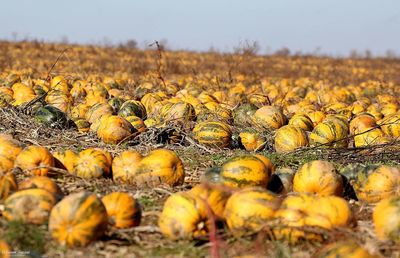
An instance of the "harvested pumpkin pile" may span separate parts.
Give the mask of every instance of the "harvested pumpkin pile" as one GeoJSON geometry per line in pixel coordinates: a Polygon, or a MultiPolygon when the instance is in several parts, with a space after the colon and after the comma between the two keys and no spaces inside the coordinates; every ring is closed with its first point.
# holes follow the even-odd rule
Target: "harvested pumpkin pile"
{"type": "Polygon", "coordinates": [[[249,54],[196,53],[104,47],[22,42],[16,43],[0,42],[0,51],[8,54],[0,56],[0,257],[8,257],[14,252],[19,255],[55,257],[348,257],[400,257],[400,144],[398,140],[400,133],[400,61],[389,59],[338,59],[315,57],[258,56],[249,54]]]}

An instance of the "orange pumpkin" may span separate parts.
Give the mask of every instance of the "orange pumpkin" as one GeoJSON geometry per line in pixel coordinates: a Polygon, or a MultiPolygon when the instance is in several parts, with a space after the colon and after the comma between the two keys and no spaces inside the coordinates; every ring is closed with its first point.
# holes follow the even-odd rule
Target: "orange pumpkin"
{"type": "Polygon", "coordinates": [[[277,129],[281,127],[287,123],[287,118],[279,108],[274,106],[263,106],[254,113],[252,117],[252,120],[254,124],[260,127],[268,130],[273,129],[277,129]]]}
{"type": "Polygon", "coordinates": [[[109,116],[105,118],[107,119],[102,119],[100,123],[99,127],[97,131],[97,135],[104,143],[111,144],[116,144],[130,136],[136,129],[124,118],[119,116],[109,116]]]}
{"type": "Polygon", "coordinates": [[[113,192],[103,197],[102,201],[107,211],[109,223],[117,228],[127,228],[137,226],[140,224],[141,218],[141,208],[138,202],[132,197],[128,193],[118,192],[113,192]]]}
{"type": "Polygon", "coordinates": [[[68,150],[63,150],[57,151],[53,153],[53,157],[55,158],[55,165],[56,167],[64,169],[71,173],[78,157],[77,153],[71,150],[67,149],[68,150]]]}
{"type": "Polygon", "coordinates": [[[274,144],[276,152],[279,153],[284,153],[293,151],[299,148],[304,147],[308,145],[308,141],[307,136],[304,130],[298,127],[291,125],[285,125],[287,126],[283,126],[277,130],[275,136],[274,140],[275,144],[274,144]]]}
{"type": "Polygon", "coordinates": [[[30,173],[34,175],[46,176],[50,170],[51,167],[54,167],[55,163],[54,158],[46,147],[38,146],[33,146],[33,145],[25,148],[20,152],[15,161],[15,167],[19,167],[23,170],[27,170],[30,173]],[[42,166],[44,168],[38,168],[42,166]]]}
{"type": "Polygon", "coordinates": [[[379,239],[384,241],[389,240],[395,241],[396,243],[400,243],[400,195],[396,195],[381,200],[376,206],[373,211],[373,220],[376,234],[379,239]]]}
{"type": "Polygon", "coordinates": [[[115,157],[112,162],[112,169],[113,179],[114,181],[118,181],[126,183],[129,182],[133,182],[135,177],[136,171],[140,164],[141,159],[142,161],[142,156],[139,152],[131,150],[127,150],[123,152],[119,155],[120,156],[115,157]]]}
{"type": "Polygon", "coordinates": [[[7,173],[3,175],[0,175],[0,201],[2,201],[6,199],[7,197],[18,189],[18,185],[14,174],[12,173],[7,173]]]}
{"type": "Polygon", "coordinates": [[[38,188],[46,190],[51,193],[55,196],[57,200],[60,200],[63,196],[63,194],[60,188],[54,181],[49,178],[45,176],[35,176],[26,179],[19,184],[19,188],[20,190],[27,189],[38,188]]]}
{"type": "Polygon", "coordinates": [[[93,148],[89,148],[80,152],[77,159],[75,164],[72,170],[72,174],[84,178],[98,178],[110,174],[111,165],[109,160],[105,154],[101,151],[93,148]]]}

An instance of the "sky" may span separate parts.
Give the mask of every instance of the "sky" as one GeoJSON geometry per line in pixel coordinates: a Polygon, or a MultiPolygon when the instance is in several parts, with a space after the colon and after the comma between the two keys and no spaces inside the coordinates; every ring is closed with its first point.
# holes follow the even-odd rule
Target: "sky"
{"type": "Polygon", "coordinates": [[[300,51],[304,53],[316,52],[321,54],[338,55],[348,55],[352,49],[362,52],[368,49],[375,55],[384,55],[388,49],[400,54],[400,0],[238,0],[141,0],[70,0],[66,1],[52,0],[1,0],[0,5],[0,39],[36,39],[48,41],[60,41],[67,38],[70,43],[119,43],[133,38],[142,46],[155,40],[167,40],[169,48],[205,51],[212,47],[221,51],[230,51],[235,47],[242,46],[247,42],[258,41],[262,53],[270,53],[286,46],[293,52],[300,51]]]}

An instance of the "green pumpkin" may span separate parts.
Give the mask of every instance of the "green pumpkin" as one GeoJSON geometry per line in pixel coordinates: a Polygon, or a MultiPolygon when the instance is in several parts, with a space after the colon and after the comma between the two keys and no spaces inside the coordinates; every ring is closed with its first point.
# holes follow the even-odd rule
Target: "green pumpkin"
{"type": "Polygon", "coordinates": [[[113,108],[115,113],[118,113],[120,109],[124,102],[124,100],[120,98],[115,97],[110,99],[109,98],[108,104],[113,108]]]}
{"type": "Polygon", "coordinates": [[[134,116],[132,115],[139,117],[144,120],[147,116],[146,110],[144,106],[140,101],[133,100],[129,100],[125,102],[124,102],[120,108],[118,114],[118,115],[123,117],[134,116]]]}
{"type": "Polygon", "coordinates": [[[250,124],[250,119],[255,112],[256,112],[258,108],[256,105],[250,103],[246,103],[239,106],[233,110],[233,116],[234,124],[237,125],[245,125],[250,124]]]}
{"type": "Polygon", "coordinates": [[[62,127],[66,125],[67,125],[68,120],[67,119],[66,114],[59,109],[55,107],[50,105],[46,105],[37,109],[34,116],[36,121],[47,126],[54,127],[62,127]]]}

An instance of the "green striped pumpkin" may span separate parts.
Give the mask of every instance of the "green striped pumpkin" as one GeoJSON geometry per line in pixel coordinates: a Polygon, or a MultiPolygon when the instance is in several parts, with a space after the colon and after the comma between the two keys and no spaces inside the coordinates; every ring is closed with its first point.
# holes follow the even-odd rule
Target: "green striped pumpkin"
{"type": "Polygon", "coordinates": [[[230,126],[221,122],[209,121],[207,122],[201,122],[196,125],[193,130],[195,140],[196,140],[201,144],[213,147],[223,148],[227,148],[231,146],[231,142],[232,132],[230,126]]]}
{"type": "Polygon", "coordinates": [[[296,126],[291,125],[287,125],[278,129],[276,132],[274,142],[275,140],[275,149],[277,153],[284,153],[292,151],[299,148],[304,147],[308,145],[308,141],[307,136],[304,130],[296,126]]]}
{"type": "Polygon", "coordinates": [[[124,102],[120,108],[118,114],[118,115],[123,117],[134,116],[132,115],[140,117],[141,119],[145,119],[147,116],[146,109],[143,104],[139,101],[135,100],[129,100],[125,102],[124,102]]]}
{"type": "Polygon", "coordinates": [[[331,120],[325,120],[317,125],[314,129],[310,135],[310,145],[323,145],[331,147],[344,148],[348,146],[348,138],[347,140],[349,128],[342,120],[336,119],[335,121],[331,120]]]}
{"type": "Polygon", "coordinates": [[[194,107],[190,104],[185,102],[180,102],[176,103],[168,103],[161,109],[161,113],[160,116],[163,120],[167,122],[182,121],[193,121],[196,119],[196,115],[194,107]]]}

